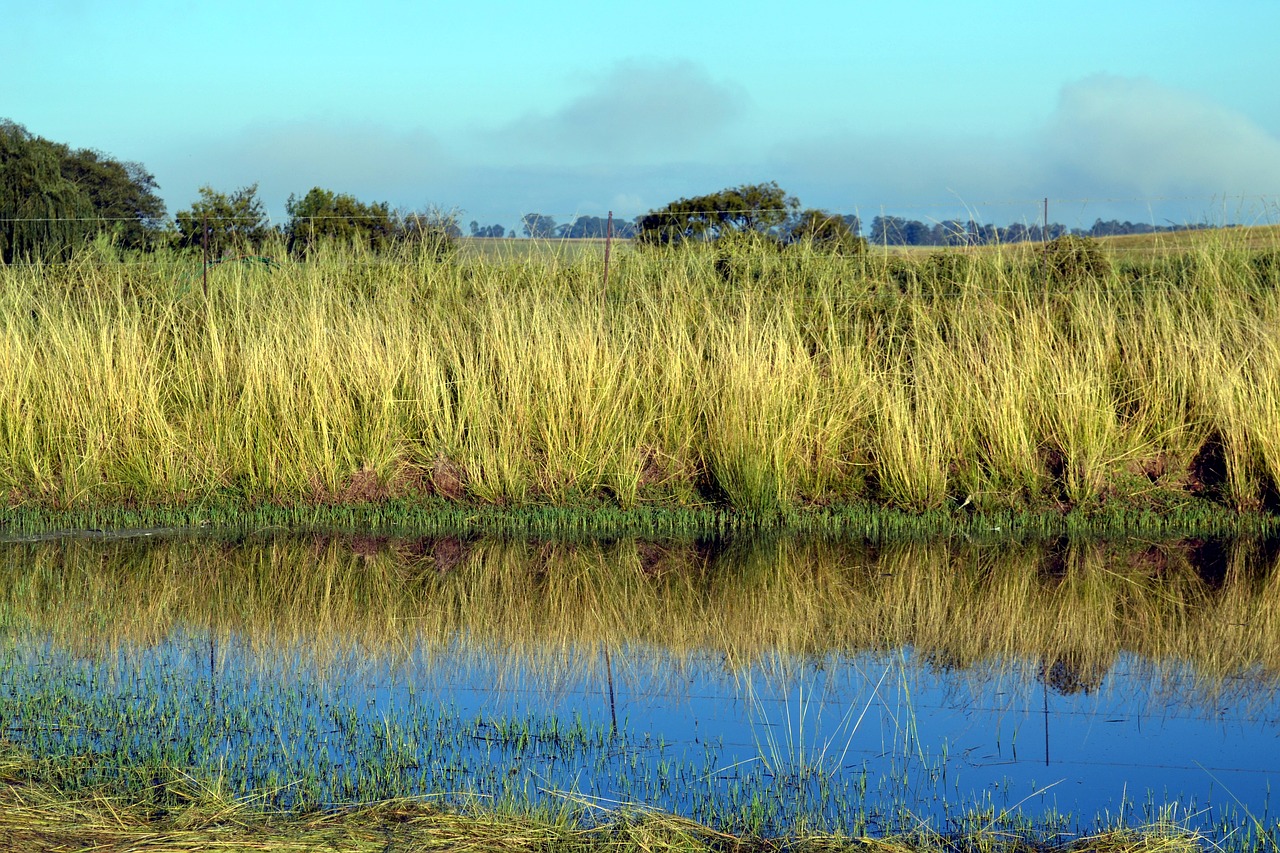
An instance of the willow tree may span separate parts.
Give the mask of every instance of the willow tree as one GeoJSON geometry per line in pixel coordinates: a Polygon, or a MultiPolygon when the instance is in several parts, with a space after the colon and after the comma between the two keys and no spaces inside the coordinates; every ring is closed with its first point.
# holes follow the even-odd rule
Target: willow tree
{"type": "Polygon", "coordinates": [[[0,258],[5,264],[20,261],[47,261],[64,259],[95,230],[95,209],[87,192],[63,174],[59,150],[14,122],[0,119],[0,258]]]}

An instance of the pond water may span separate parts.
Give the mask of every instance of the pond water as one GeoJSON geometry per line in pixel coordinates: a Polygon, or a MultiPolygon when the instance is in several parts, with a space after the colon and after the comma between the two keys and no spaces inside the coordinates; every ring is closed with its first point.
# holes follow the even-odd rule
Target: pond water
{"type": "Polygon", "coordinates": [[[1,543],[0,736],[42,756],[93,755],[87,773],[107,781],[127,775],[121,768],[168,767],[279,806],[339,804],[408,795],[576,810],[633,806],[673,811],[731,831],[775,833],[800,828],[862,832],[1031,825],[1046,835],[1166,818],[1219,839],[1258,825],[1275,827],[1269,792],[1280,764],[1275,548],[1259,542],[1053,543],[1049,546],[907,543],[897,546],[763,540],[731,543],[549,543],[313,538],[1,543]]]}

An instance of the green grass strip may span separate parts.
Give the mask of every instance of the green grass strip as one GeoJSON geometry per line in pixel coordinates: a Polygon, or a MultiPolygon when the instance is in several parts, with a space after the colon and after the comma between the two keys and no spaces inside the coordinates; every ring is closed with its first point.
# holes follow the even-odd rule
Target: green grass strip
{"type": "Polygon", "coordinates": [[[961,509],[916,512],[866,505],[811,507],[765,513],[717,508],[692,509],[655,507],[619,508],[615,506],[573,507],[539,506],[516,508],[461,504],[437,499],[419,500],[396,499],[378,503],[339,505],[302,505],[206,503],[183,507],[108,507],[59,511],[36,507],[0,507],[0,538],[13,539],[59,535],[105,536],[187,532],[242,533],[269,530],[296,532],[321,531],[432,535],[507,535],[548,538],[710,536],[747,532],[777,532],[862,538],[877,541],[963,536],[971,539],[1024,541],[1067,536],[1090,538],[1143,535],[1160,536],[1272,535],[1280,531],[1280,517],[1266,512],[1238,512],[1209,501],[1193,501],[1174,511],[1159,512],[1143,506],[1115,506],[1092,511],[1072,510],[971,512],[961,509]]]}

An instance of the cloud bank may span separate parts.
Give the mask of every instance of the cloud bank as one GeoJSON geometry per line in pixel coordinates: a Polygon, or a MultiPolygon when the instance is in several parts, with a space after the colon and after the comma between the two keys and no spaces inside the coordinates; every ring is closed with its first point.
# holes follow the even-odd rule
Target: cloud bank
{"type": "Polygon", "coordinates": [[[741,87],[713,80],[702,66],[687,61],[663,63],[625,61],[587,81],[586,91],[550,113],[530,113],[479,136],[486,150],[506,157],[538,162],[581,162],[619,165],[687,160],[708,154],[718,141],[732,135],[733,124],[746,110],[747,98],[741,87]]]}
{"type": "Polygon", "coordinates": [[[852,132],[780,143],[771,159],[783,185],[809,203],[840,210],[860,204],[870,217],[882,205],[891,211],[937,208],[940,217],[963,213],[969,204],[988,207],[987,221],[1015,221],[1028,218],[1040,198],[1069,199],[1091,222],[1094,215],[1149,218],[1154,207],[1177,221],[1210,215],[1214,202],[1241,196],[1269,196],[1272,207],[1280,200],[1280,142],[1250,118],[1197,95],[1161,85],[1148,79],[1096,75],[1064,86],[1052,112],[1044,122],[1018,137],[992,138],[950,135],[941,127],[937,136],[923,138],[852,132]]]}
{"type": "Polygon", "coordinates": [[[1036,142],[1051,164],[1050,181],[1058,192],[1151,196],[1269,193],[1280,191],[1280,141],[1245,116],[1195,94],[1167,88],[1149,79],[1097,76],[1064,87],[1051,121],[1036,142]]]}
{"type": "Polygon", "coordinates": [[[173,209],[186,205],[203,182],[225,190],[257,181],[274,215],[280,215],[286,196],[320,186],[403,207],[441,206],[460,209],[467,217],[512,226],[524,212],[602,215],[608,209],[629,218],[678,198],[744,183],[775,180],[806,204],[844,212],[858,209],[867,220],[881,210],[917,218],[944,217],[970,212],[991,223],[1038,219],[1038,198],[1081,199],[1077,216],[1087,225],[1095,216],[1187,220],[1212,215],[1211,198],[1270,195],[1274,207],[1280,194],[1280,140],[1248,117],[1202,97],[1143,78],[1093,76],[1065,85],[1045,119],[1018,136],[963,137],[940,126],[935,134],[895,134],[847,126],[777,127],[769,145],[747,144],[745,126],[760,127],[765,114],[737,86],[717,81],[695,62],[627,62],[605,69],[559,108],[452,134],[389,122],[379,125],[322,119],[253,123],[225,137],[168,150],[146,161],[155,170],[173,209]],[[1187,198],[1158,208],[1139,199],[1187,198]],[[1016,204],[969,208],[1002,200],[1021,200],[1016,204]]]}

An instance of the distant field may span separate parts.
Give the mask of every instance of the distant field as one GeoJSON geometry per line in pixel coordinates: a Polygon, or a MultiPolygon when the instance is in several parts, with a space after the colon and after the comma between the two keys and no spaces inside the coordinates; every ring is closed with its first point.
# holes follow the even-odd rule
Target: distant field
{"type": "MultiPolygon", "coordinates": [[[[1119,256],[1141,253],[1163,254],[1212,245],[1250,251],[1280,248],[1280,225],[1264,225],[1206,229],[1097,238],[1101,246],[1119,256]]],[[[520,261],[552,257],[571,262],[587,257],[603,258],[606,240],[593,238],[578,239],[475,238],[463,236],[459,241],[462,257],[487,260],[509,260],[520,261]]],[[[871,244],[871,250],[894,255],[918,255],[950,250],[965,252],[998,250],[1035,254],[1044,243],[1025,242],[1000,246],[965,247],[923,246],[882,246],[871,244]]],[[[614,239],[611,246],[614,253],[628,252],[633,248],[630,240],[614,239]]]]}
{"type": "Polygon", "coordinates": [[[1267,225],[1196,230],[1140,235],[1130,235],[1102,238],[1098,240],[1102,245],[1117,252],[1138,251],[1173,252],[1213,244],[1219,244],[1235,249],[1251,250],[1274,249],[1280,248],[1280,225],[1267,225]]]}
{"type": "MultiPolygon", "coordinates": [[[[491,238],[464,237],[458,240],[462,257],[487,260],[523,261],[534,258],[541,260],[552,256],[567,261],[575,261],[585,257],[604,257],[606,240],[594,238],[562,239],[491,238]]],[[[630,250],[630,240],[614,239],[611,244],[613,252],[630,250]]]]}
{"type": "MultiPolygon", "coordinates": [[[[1211,246],[1219,246],[1233,250],[1254,251],[1269,249],[1280,249],[1280,225],[1265,225],[1193,230],[1096,238],[1098,243],[1117,257],[1136,254],[1166,254],[1211,246]]],[[[942,251],[981,252],[1001,251],[1034,254],[1045,244],[1039,241],[1021,243],[973,247],[917,246],[882,246],[872,243],[870,248],[874,251],[895,255],[920,255],[942,251]]]]}

